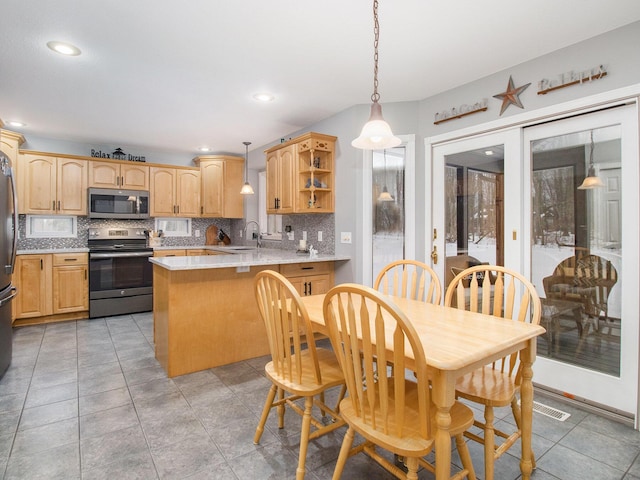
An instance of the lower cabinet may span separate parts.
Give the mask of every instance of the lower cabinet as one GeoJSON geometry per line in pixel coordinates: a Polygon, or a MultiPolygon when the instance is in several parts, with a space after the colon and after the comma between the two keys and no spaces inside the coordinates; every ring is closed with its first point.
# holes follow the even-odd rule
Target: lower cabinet
{"type": "Polygon", "coordinates": [[[172,249],[168,250],[154,250],[153,256],[156,257],[164,257],[181,256],[185,256],[186,254],[186,250],[184,249],[172,249]]]}
{"type": "Polygon", "coordinates": [[[332,262],[312,262],[308,263],[284,264],[280,266],[280,273],[286,277],[296,289],[301,296],[320,294],[324,294],[333,287],[334,279],[332,262]]]}
{"type": "Polygon", "coordinates": [[[30,319],[34,321],[18,322],[23,324],[63,320],[83,317],[88,311],[88,255],[84,253],[67,253],[63,254],[30,254],[17,256],[14,277],[14,281],[18,291],[13,304],[13,316],[16,321],[30,319]]]}

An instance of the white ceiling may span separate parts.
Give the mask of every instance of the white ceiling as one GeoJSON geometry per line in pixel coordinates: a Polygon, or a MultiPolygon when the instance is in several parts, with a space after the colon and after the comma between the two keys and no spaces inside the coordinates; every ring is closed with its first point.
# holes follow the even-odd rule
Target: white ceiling
{"type": "MultiPolygon", "coordinates": [[[[243,140],[252,141],[257,148],[357,104],[368,104],[372,90],[373,52],[372,0],[188,0],[181,2],[162,0],[67,0],[45,1],[3,0],[0,15],[0,120],[22,120],[28,126],[14,129],[24,134],[97,144],[196,153],[199,146],[208,145],[217,153],[244,153],[243,140]],[[70,41],[83,51],[80,57],[61,57],[45,47],[49,40],[70,41]],[[268,104],[257,103],[251,96],[259,91],[271,91],[277,98],[268,104]]],[[[380,0],[380,103],[420,100],[640,19],[639,0],[380,0]]]]}

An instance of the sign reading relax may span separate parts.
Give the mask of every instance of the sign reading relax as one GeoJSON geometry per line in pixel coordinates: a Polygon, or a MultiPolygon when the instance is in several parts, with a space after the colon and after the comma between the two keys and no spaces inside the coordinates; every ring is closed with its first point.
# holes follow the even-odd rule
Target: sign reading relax
{"type": "Polygon", "coordinates": [[[140,162],[146,162],[146,158],[145,156],[126,154],[122,149],[118,147],[114,151],[110,153],[106,153],[100,150],[91,149],[91,157],[97,158],[101,158],[123,160],[133,161],[140,162]]]}

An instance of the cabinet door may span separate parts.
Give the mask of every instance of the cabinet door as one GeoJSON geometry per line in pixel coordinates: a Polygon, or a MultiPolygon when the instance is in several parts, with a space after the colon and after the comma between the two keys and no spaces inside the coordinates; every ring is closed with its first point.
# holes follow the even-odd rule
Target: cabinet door
{"type": "Polygon", "coordinates": [[[133,164],[129,165],[121,165],[121,186],[126,189],[145,190],[149,190],[149,167],[144,165],[133,164]]]}
{"type": "Polygon", "coordinates": [[[176,215],[182,217],[192,217],[200,215],[200,172],[196,170],[177,170],[176,175],[176,215]]]}
{"type": "Polygon", "coordinates": [[[87,215],[87,160],[65,159],[61,158],[57,160],[57,183],[56,181],[57,194],[56,209],[57,213],[73,215],[87,215]]]}
{"type": "Polygon", "coordinates": [[[51,314],[51,289],[46,287],[50,286],[51,278],[51,255],[19,255],[16,260],[14,279],[18,291],[13,303],[14,313],[15,319],[38,317],[51,314]]]}
{"type": "Polygon", "coordinates": [[[272,214],[279,214],[277,207],[279,183],[279,158],[278,151],[268,153],[266,160],[266,184],[267,206],[267,213],[272,214]]]}
{"type": "Polygon", "coordinates": [[[175,169],[171,168],[150,167],[150,203],[151,201],[150,214],[153,217],[174,216],[175,209],[176,205],[175,200],[175,169]]]}
{"type": "Polygon", "coordinates": [[[89,310],[88,299],[88,278],[87,265],[75,265],[67,266],[53,267],[53,314],[81,311],[89,310]]]}
{"type": "Polygon", "coordinates": [[[327,274],[322,275],[318,275],[299,277],[287,278],[301,296],[307,296],[327,293],[332,286],[331,283],[331,275],[327,274]]]}
{"type": "Polygon", "coordinates": [[[119,187],[120,169],[120,165],[115,163],[95,161],[91,161],[89,164],[89,187],[110,188],[115,188],[119,187]]]}
{"type": "Polygon", "coordinates": [[[27,214],[51,214],[55,213],[56,189],[56,157],[42,156],[30,154],[25,154],[19,158],[20,181],[23,193],[19,207],[19,212],[27,214]]]}
{"type": "Polygon", "coordinates": [[[244,160],[236,160],[226,159],[224,166],[224,181],[223,214],[224,218],[244,218],[244,198],[246,196],[239,193],[244,183],[243,174],[244,176],[244,160]]]}
{"type": "Polygon", "coordinates": [[[216,217],[220,218],[224,216],[223,205],[224,179],[224,161],[208,161],[201,164],[202,188],[202,215],[208,217],[216,217]]]}
{"type": "Polygon", "coordinates": [[[279,189],[279,213],[284,214],[289,213],[293,213],[295,208],[294,201],[295,160],[296,150],[294,144],[279,151],[279,180],[280,184],[279,189]]]}

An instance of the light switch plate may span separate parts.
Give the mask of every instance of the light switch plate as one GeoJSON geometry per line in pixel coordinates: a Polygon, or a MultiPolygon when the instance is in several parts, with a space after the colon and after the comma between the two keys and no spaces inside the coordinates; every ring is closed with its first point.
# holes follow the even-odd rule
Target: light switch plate
{"type": "Polygon", "coordinates": [[[323,241],[323,233],[322,231],[318,231],[317,236],[318,241],[321,242],[323,241]]]}
{"type": "Polygon", "coordinates": [[[351,232],[341,232],[341,243],[346,244],[351,244],[352,242],[351,232]]]}

